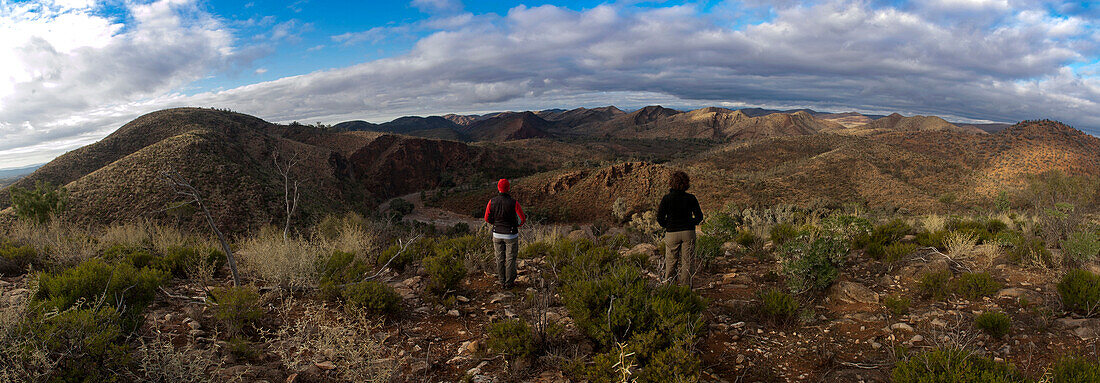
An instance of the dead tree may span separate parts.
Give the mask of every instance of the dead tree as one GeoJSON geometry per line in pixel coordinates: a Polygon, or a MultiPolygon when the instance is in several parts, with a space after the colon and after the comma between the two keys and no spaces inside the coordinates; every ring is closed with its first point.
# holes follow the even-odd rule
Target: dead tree
{"type": "Polygon", "coordinates": [[[279,152],[277,148],[271,152],[277,171],[284,181],[284,199],[286,215],[283,235],[284,241],[288,239],[290,225],[292,217],[297,208],[299,200],[299,189],[300,181],[296,179],[292,180],[291,177],[294,166],[298,164],[300,152],[295,152],[293,156],[285,161],[281,161],[279,157],[279,152]]]}
{"type": "Polygon", "coordinates": [[[190,199],[189,203],[195,204],[204,215],[208,224],[217,237],[227,257],[227,261],[231,270],[234,286],[240,286],[240,281],[234,255],[224,235],[218,228],[204,203],[200,193],[184,177],[174,170],[171,170],[162,174],[162,176],[176,194],[190,199]]]}

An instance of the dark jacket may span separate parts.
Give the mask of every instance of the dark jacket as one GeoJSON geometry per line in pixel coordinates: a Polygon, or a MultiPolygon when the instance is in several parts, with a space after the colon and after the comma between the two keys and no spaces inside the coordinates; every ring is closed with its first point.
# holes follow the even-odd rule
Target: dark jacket
{"type": "Polygon", "coordinates": [[[525,216],[518,202],[506,193],[501,193],[490,200],[486,207],[484,220],[493,226],[493,232],[503,234],[518,234],[518,226],[522,226],[525,222],[525,216]]]}
{"type": "Polygon", "coordinates": [[[703,220],[703,216],[698,202],[695,196],[684,191],[676,190],[672,190],[661,199],[657,214],[657,221],[667,232],[690,231],[694,231],[696,225],[700,224],[703,220]]]}

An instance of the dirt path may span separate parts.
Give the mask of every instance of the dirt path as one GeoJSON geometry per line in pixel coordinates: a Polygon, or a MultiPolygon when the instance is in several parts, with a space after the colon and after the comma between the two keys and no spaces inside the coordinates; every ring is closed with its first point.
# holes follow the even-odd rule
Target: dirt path
{"type": "Polygon", "coordinates": [[[420,196],[420,192],[416,192],[397,197],[386,201],[379,206],[379,210],[386,210],[392,202],[398,199],[402,199],[413,204],[414,210],[403,218],[404,221],[417,221],[432,224],[440,228],[448,228],[453,226],[458,223],[467,223],[471,228],[475,228],[485,223],[473,217],[459,214],[454,212],[439,208],[426,206],[420,196]]]}

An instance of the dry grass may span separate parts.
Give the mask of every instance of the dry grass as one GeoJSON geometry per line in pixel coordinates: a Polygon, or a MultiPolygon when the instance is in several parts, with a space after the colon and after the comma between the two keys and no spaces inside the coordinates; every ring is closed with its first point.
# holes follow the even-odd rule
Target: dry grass
{"type": "Polygon", "coordinates": [[[45,225],[25,220],[17,220],[7,227],[4,234],[13,241],[28,246],[34,247],[38,254],[56,265],[72,265],[95,256],[97,252],[97,239],[88,234],[89,229],[58,219],[54,219],[45,225]]]}
{"type": "Polygon", "coordinates": [[[240,244],[240,249],[237,254],[241,271],[255,278],[286,288],[292,289],[316,286],[319,276],[316,263],[326,251],[318,242],[300,237],[294,237],[284,240],[280,230],[269,226],[240,244]]]}
{"type": "Polygon", "coordinates": [[[922,228],[927,231],[933,232],[941,230],[945,227],[947,222],[947,218],[936,214],[934,214],[923,217],[920,222],[922,228]]]}
{"type": "Polygon", "coordinates": [[[141,344],[134,350],[134,362],[137,367],[135,380],[150,382],[213,382],[212,377],[206,373],[208,369],[218,364],[215,354],[210,349],[204,350],[195,349],[191,344],[177,348],[168,340],[158,334],[151,340],[141,340],[141,344]]]}
{"type": "Polygon", "coordinates": [[[289,296],[277,310],[286,325],[269,335],[269,342],[288,370],[294,372],[302,371],[316,363],[327,361],[332,362],[339,381],[368,382],[389,382],[396,374],[399,364],[385,345],[386,337],[378,337],[380,325],[369,320],[365,314],[347,316],[335,315],[316,303],[298,304],[289,296]]]}
{"type": "Polygon", "coordinates": [[[110,226],[105,229],[99,237],[99,241],[101,250],[114,245],[122,245],[128,247],[143,247],[147,245],[151,242],[150,228],[156,225],[144,219],[140,219],[135,221],[110,226]]]}
{"type": "Polygon", "coordinates": [[[0,355],[5,356],[0,358],[0,382],[41,381],[53,370],[59,362],[50,357],[48,352],[42,345],[34,343],[19,333],[19,327],[26,314],[26,301],[16,304],[0,303],[0,355]]]}
{"type": "Polygon", "coordinates": [[[972,256],[977,246],[978,238],[971,234],[957,232],[953,232],[948,234],[944,241],[947,253],[953,257],[964,258],[968,258],[972,256]]]}

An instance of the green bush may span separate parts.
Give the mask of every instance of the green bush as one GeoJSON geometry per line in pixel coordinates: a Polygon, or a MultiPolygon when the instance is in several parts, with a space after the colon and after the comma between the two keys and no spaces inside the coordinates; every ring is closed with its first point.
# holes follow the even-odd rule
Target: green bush
{"type": "Polygon", "coordinates": [[[784,322],[794,318],[797,314],[800,305],[795,298],[788,293],[781,290],[773,289],[760,294],[759,298],[761,302],[760,312],[766,319],[777,322],[784,322]]]}
{"type": "Polygon", "coordinates": [[[401,296],[394,291],[391,287],[383,283],[375,281],[363,281],[346,285],[340,292],[348,310],[352,311],[363,310],[373,314],[393,314],[400,311],[401,296]]]}
{"type": "Polygon", "coordinates": [[[825,231],[834,233],[848,241],[854,241],[865,236],[870,234],[873,230],[873,226],[869,220],[861,217],[849,215],[833,215],[822,220],[822,226],[825,231]]]}
{"type": "Polygon", "coordinates": [[[136,268],[149,268],[163,271],[177,277],[187,277],[188,267],[204,262],[214,265],[215,270],[224,265],[226,261],[225,254],[217,249],[209,248],[204,252],[191,247],[172,246],[166,249],[165,254],[159,256],[147,248],[127,246],[120,244],[114,244],[103,252],[104,259],[113,262],[123,262],[131,265],[136,268]]]}
{"type": "Polygon", "coordinates": [[[253,343],[244,338],[237,336],[233,336],[227,343],[227,348],[228,352],[240,360],[253,362],[262,360],[262,353],[256,350],[253,343]]]}
{"type": "Polygon", "coordinates": [[[990,311],[986,311],[976,317],[974,323],[975,327],[981,330],[992,337],[999,339],[1008,333],[1011,328],[1011,320],[1006,313],[990,311]]]}
{"type": "Polygon", "coordinates": [[[713,214],[710,214],[700,226],[703,234],[720,238],[724,241],[729,241],[734,239],[739,232],[738,229],[743,222],[740,217],[736,217],[724,211],[720,211],[713,214]]]}
{"type": "Polygon", "coordinates": [[[444,296],[456,291],[460,283],[467,276],[467,271],[462,260],[455,255],[456,251],[452,250],[433,256],[424,259],[424,265],[428,275],[429,281],[427,287],[429,292],[438,296],[444,296]]]}
{"type": "Polygon", "coordinates": [[[884,297],[883,303],[889,312],[896,316],[904,315],[908,313],[911,302],[910,298],[904,296],[892,295],[884,297]]]}
{"type": "Polygon", "coordinates": [[[0,243],[0,275],[8,275],[6,276],[20,275],[27,271],[28,266],[34,265],[39,263],[38,255],[35,249],[30,246],[19,246],[9,243],[0,243]]]}
{"type": "Polygon", "coordinates": [[[1100,252],[1100,235],[1091,231],[1082,231],[1071,234],[1068,239],[1064,240],[1062,244],[1063,253],[1067,259],[1078,265],[1084,264],[1090,262],[1095,259],[1100,252]]]}
{"type": "Polygon", "coordinates": [[[518,253],[518,257],[522,259],[530,259],[535,258],[549,254],[551,247],[550,243],[543,241],[537,241],[528,243],[521,247],[518,253]]]}
{"type": "Polygon", "coordinates": [[[724,254],[723,243],[721,239],[711,236],[703,235],[698,237],[695,243],[695,259],[693,267],[697,270],[705,270],[715,259],[724,254]]]}
{"type": "Polygon", "coordinates": [[[1010,237],[1010,244],[1007,250],[1007,256],[1010,261],[1016,264],[1025,265],[1032,265],[1046,267],[1052,267],[1056,266],[1053,255],[1042,238],[1036,236],[1019,235],[1010,237]]]}
{"type": "Polygon", "coordinates": [[[536,350],[535,340],[532,334],[531,328],[527,322],[521,319],[508,319],[491,323],[488,328],[488,335],[487,346],[493,351],[504,355],[510,360],[523,359],[532,355],[536,350]]]}
{"type": "Polygon", "coordinates": [[[618,233],[614,234],[606,234],[599,237],[599,244],[607,247],[613,249],[617,249],[631,246],[630,245],[630,240],[629,236],[625,233],[618,233]]]}
{"type": "Polygon", "coordinates": [[[356,257],[354,253],[335,251],[333,253],[318,260],[319,280],[319,288],[322,298],[332,300],[339,298],[342,294],[343,287],[349,284],[361,281],[370,269],[366,263],[356,257]]]}
{"type": "Polygon", "coordinates": [[[897,363],[892,372],[892,382],[897,383],[932,383],[936,382],[969,383],[996,383],[1027,382],[1026,378],[1016,371],[1012,365],[1006,363],[996,362],[969,351],[953,348],[937,348],[909,357],[897,363]]]}
{"type": "Polygon", "coordinates": [[[916,236],[917,243],[925,247],[934,247],[941,251],[946,250],[945,240],[950,233],[951,232],[947,230],[932,231],[934,232],[926,231],[919,232],[916,236]]]}
{"type": "Polygon", "coordinates": [[[380,266],[390,262],[388,267],[401,274],[407,267],[424,258],[430,256],[435,253],[435,242],[429,238],[419,238],[414,242],[406,246],[404,252],[401,251],[402,246],[396,243],[384,250],[377,259],[376,264],[380,266]]]}
{"type": "Polygon", "coordinates": [[[895,219],[884,225],[877,226],[869,233],[864,233],[856,238],[855,243],[856,247],[865,247],[871,244],[876,244],[883,246],[899,241],[914,230],[905,220],[895,219]]]}
{"type": "Polygon", "coordinates": [[[897,262],[916,252],[918,248],[917,245],[910,243],[906,243],[896,242],[885,247],[884,252],[884,259],[888,262],[897,262]]]}
{"type": "Polygon", "coordinates": [[[125,263],[110,265],[99,259],[92,259],[58,273],[49,273],[40,275],[38,290],[35,294],[35,300],[41,303],[44,310],[53,310],[64,311],[83,301],[91,306],[101,301],[105,304],[120,310],[124,329],[130,331],[140,325],[140,314],[149,303],[155,298],[156,290],[168,277],[164,271],[145,268],[139,269],[125,263]]]}
{"type": "Polygon", "coordinates": [[[36,181],[35,189],[31,190],[13,186],[9,189],[13,208],[20,219],[34,220],[40,223],[48,222],[52,215],[60,214],[65,208],[67,196],[66,190],[55,186],[48,182],[36,181]]]}
{"type": "Polygon", "coordinates": [[[394,222],[399,221],[405,216],[413,211],[415,207],[412,203],[401,198],[398,198],[391,201],[389,208],[390,217],[394,222]]]}
{"type": "Polygon", "coordinates": [[[931,298],[938,301],[946,298],[948,290],[947,285],[952,276],[951,272],[947,270],[927,273],[921,276],[918,282],[917,291],[920,296],[924,298],[931,298]]]}
{"type": "Polygon", "coordinates": [[[239,335],[245,329],[261,319],[264,313],[260,305],[259,295],[256,289],[252,287],[243,286],[239,287],[232,287],[216,288],[209,293],[215,305],[213,309],[215,318],[222,323],[230,336],[239,335]]]}
{"type": "Polygon", "coordinates": [[[1079,356],[1073,356],[1060,359],[1052,366],[1050,373],[1050,383],[1089,383],[1100,382],[1100,362],[1096,361],[1091,361],[1079,356]]]}
{"type": "Polygon", "coordinates": [[[989,273],[983,272],[977,273],[964,273],[958,276],[953,284],[953,289],[956,293],[965,298],[971,300],[977,300],[995,293],[1003,286],[993,278],[989,273]]]}
{"type": "Polygon", "coordinates": [[[1094,274],[1085,270],[1076,269],[1071,271],[1064,275],[1057,287],[1062,300],[1063,305],[1067,311],[1073,311],[1085,315],[1095,315],[1100,314],[1100,275],[1094,274]]]}
{"type": "Polygon", "coordinates": [[[809,292],[821,292],[831,286],[839,274],[839,268],[844,264],[848,250],[848,242],[841,237],[828,235],[824,235],[814,238],[805,235],[788,243],[783,247],[781,265],[783,273],[787,278],[788,287],[794,292],[798,293],[809,292]]]}
{"type": "Polygon", "coordinates": [[[780,223],[780,224],[773,225],[769,231],[770,240],[777,246],[781,246],[789,241],[798,237],[800,233],[796,227],[789,223],[780,223]]]}
{"type": "Polygon", "coordinates": [[[1007,229],[1007,224],[996,219],[970,219],[966,220],[954,218],[948,221],[945,227],[948,232],[952,231],[970,235],[978,239],[980,243],[988,242],[996,238],[996,236],[1007,229]]]}
{"type": "Polygon", "coordinates": [[[751,230],[739,230],[732,240],[747,249],[751,249],[761,242],[760,238],[751,230]]]}
{"type": "MultiPolygon", "coordinates": [[[[58,315],[36,315],[33,319],[29,317],[22,322],[21,329],[24,337],[47,352],[47,358],[58,364],[49,376],[41,381],[66,382],[94,382],[117,381],[118,377],[115,372],[124,370],[129,363],[129,348],[126,343],[122,317],[113,307],[103,306],[98,309],[80,307],[60,312],[58,315]]],[[[30,355],[8,355],[4,357],[26,357],[30,355]]]]}

